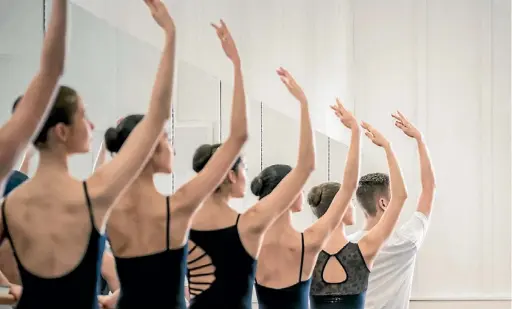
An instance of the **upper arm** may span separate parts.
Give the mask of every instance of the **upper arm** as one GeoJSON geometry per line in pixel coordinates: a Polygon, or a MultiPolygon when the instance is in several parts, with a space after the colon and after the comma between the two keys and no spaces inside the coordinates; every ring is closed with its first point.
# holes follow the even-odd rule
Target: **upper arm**
{"type": "Polygon", "coordinates": [[[402,207],[405,202],[405,198],[396,198],[392,197],[387,208],[379,221],[359,242],[362,253],[367,257],[373,259],[380,249],[383,244],[389,237],[393,231],[399,218],[402,207]]]}
{"type": "Polygon", "coordinates": [[[415,212],[413,215],[405,224],[401,226],[397,233],[401,238],[411,242],[418,248],[421,246],[426,235],[428,228],[429,222],[427,217],[422,213],[420,212],[415,212]]]}
{"type": "Polygon", "coordinates": [[[29,86],[8,122],[0,129],[0,176],[4,177],[13,167],[17,160],[18,156],[22,155],[26,147],[34,135],[38,134],[39,129],[46,120],[47,115],[52,106],[53,96],[60,76],[51,72],[40,71],[32,80],[29,86]]]}
{"type": "Polygon", "coordinates": [[[202,170],[194,177],[190,181],[184,185],[176,192],[175,197],[178,198],[178,207],[189,212],[193,212],[201,202],[219,186],[239,155],[242,148],[246,140],[245,138],[230,137],[218,149],[202,170]]]}
{"type": "Polygon", "coordinates": [[[423,187],[418,202],[417,211],[421,213],[427,218],[429,218],[431,213],[432,208],[435,195],[435,187],[433,186],[431,187],[423,187]]]}
{"type": "Polygon", "coordinates": [[[91,187],[91,194],[94,199],[99,202],[95,203],[104,210],[112,205],[125,188],[130,185],[143,169],[158,142],[164,127],[164,121],[155,120],[146,116],[134,129],[129,136],[116,156],[110,161],[101,167],[93,174],[88,182],[91,187]]]}
{"type": "Polygon", "coordinates": [[[242,216],[244,218],[250,218],[245,222],[248,222],[248,227],[253,231],[259,234],[263,233],[275,220],[289,208],[300,193],[309,176],[313,170],[297,168],[298,167],[292,169],[288,175],[282,180],[272,192],[246,211],[242,216]]]}

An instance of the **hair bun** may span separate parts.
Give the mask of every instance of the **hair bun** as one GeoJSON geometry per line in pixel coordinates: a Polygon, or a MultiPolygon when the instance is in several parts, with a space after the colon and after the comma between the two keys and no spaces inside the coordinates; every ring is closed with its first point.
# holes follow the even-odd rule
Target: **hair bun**
{"type": "Polygon", "coordinates": [[[312,188],[308,195],[307,201],[308,199],[308,204],[312,207],[316,207],[320,204],[322,197],[322,189],[320,186],[316,186],[312,188]]]}
{"type": "Polygon", "coordinates": [[[117,153],[120,149],[119,135],[117,130],[116,129],[111,127],[112,128],[107,129],[104,136],[105,140],[106,148],[109,152],[113,153],[117,153]]]}
{"type": "Polygon", "coordinates": [[[193,170],[197,173],[199,173],[206,165],[210,159],[213,154],[214,150],[214,145],[208,144],[204,144],[197,148],[197,149],[194,154],[193,159],[193,170]]]}
{"type": "Polygon", "coordinates": [[[260,197],[262,192],[263,186],[263,181],[261,177],[259,176],[258,176],[254,178],[251,183],[251,190],[254,195],[260,197]]]}

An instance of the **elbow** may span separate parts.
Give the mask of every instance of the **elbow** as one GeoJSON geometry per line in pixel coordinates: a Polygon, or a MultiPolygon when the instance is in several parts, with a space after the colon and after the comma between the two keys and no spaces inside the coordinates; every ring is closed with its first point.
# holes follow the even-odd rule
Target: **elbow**
{"type": "Polygon", "coordinates": [[[237,143],[244,144],[248,141],[249,137],[248,131],[246,130],[235,131],[231,136],[237,143]]]}
{"type": "Polygon", "coordinates": [[[400,202],[404,202],[406,201],[408,197],[408,193],[406,189],[404,187],[404,189],[400,191],[395,194],[393,194],[393,198],[399,200],[400,202]]]}
{"type": "Polygon", "coordinates": [[[307,159],[302,162],[300,161],[298,162],[297,167],[298,168],[304,172],[309,175],[313,173],[315,171],[316,167],[316,163],[314,159],[307,159]]]}

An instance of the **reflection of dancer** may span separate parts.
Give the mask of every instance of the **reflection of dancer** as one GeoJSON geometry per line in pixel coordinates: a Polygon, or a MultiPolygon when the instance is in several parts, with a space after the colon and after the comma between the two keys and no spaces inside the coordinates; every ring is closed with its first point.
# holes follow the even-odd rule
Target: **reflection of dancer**
{"type": "MultiPolygon", "coordinates": [[[[306,99],[300,88],[287,71],[279,68],[278,73],[282,80],[301,105],[301,139],[297,166],[290,173],[290,177],[282,184],[287,190],[280,190],[255,204],[243,214],[239,214],[228,206],[231,197],[244,197],[246,177],[243,159],[239,157],[229,172],[222,185],[207,199],[194,220],[190,234],[188,264],[189,289],[192,296],[190,308],[195,309],[203,308],[250,309],[257,256],[266,230],[290,205],[290,201],[299,194],[300,189],[311,173],[314,166],[314,150],[312,132],[306,99]]],[[[218,145],[203,145],[196,151],[193,162],[194,170],[200,172],[211,159],[212,153],[218,152],[218,145]]]]}
{"type": "Polygon", "coordinates": [[[67,0],[57,0],[53,2],[52,12],[52,16],[49,23],[48,30],[43,41],[43,47],[39,71],[31,81],[24,95],[16,100],[15,106],[19,102],[18,107],[9,120],[5,125],[0,128],[0,192],[4,192],[4,182],[6,178],[10,174],[13,167],[16,163],[20,154],[24,152],[28,144],[36,134],[41,125],[45,120],[52,105],[52,95],[64,70],[66,23],[66,16],[67,0]]]}
{"type": "MultiPolygon", "coordinates": [[[[373,268],[370,275],[365,308],[370,309],[399,308],[407,309],[409,305],[416,255],[425,237],[435,194],[435,179],[426,144],[420,131],[399,112],[394,117],[396,126],[408,136],[416,140],[418,147],[422,188],[418,203],[417,210],[407,222],[393,233],[391,237],[385,242],[379,254],[375,260],[373,268]]],[[[349,240],[361,242],[369,232],[382,225],[388,218],[391,207],[389,197],[386,193],[389,184],[387,175],[381,174],[371,174],[362,177],[357,193],[358,200],[365,213],[365,226],[363,230],[348,236],[349,240]]],[[[391,183],[393,186],[393,178],[391,173],[391,183]]]]}
{"type": "Polygon", "coordinates": [[[277,195],[282,203],[286,203],[291,206],[271,227],[265,237],[258,261],[257,279],[255,287],[260,308],[271,309],[309,309],[309,293],[311,281],[311,275],[319,252],[330,235],[338,225],[356,188],[359,170],[360,150],[360,130],[356,118],[337,100],[336,105],[331,107],[344,125],[352,131],[352,137],[344,174],[344,184],[336,197],[335,205],[329,213],[302,233],[297,232],[293,227],[291,221],[291,213],[300,211],[302,206],[302,189],[306,179],[301,182],[295,181],[294,186],[292,184],[293,174],[289,172],[291,168],[284,168],[274,165],[263,170],[254,182],[261,183],[260,190],[252,190],[261,200],[277,195]]]}
{"type": "MultiPolygon", "coordinates": [[[[241,82],[241,71],[237,71],[232,110],[232,123],[229,137],[213,156],[204,169],[170,196],[162,196],[156,189],[153,178],[155,173],[168,173],[172,171],[171,164],[173,156],[168,136],[163,135],[151,159],[141,174],[114,209],[108,223],[107,231],[116,259],[118,273],[121,283],[121,290],[114,293],[104,304],[113,307],[116,296],[120,294],[117,308],[185,308],[184,284],[186,267],[187,241],[192,219],[206,197],[218,187],[232,166],[247,139],[248,132],[245,96],[241,82]],[[140,286],[141,282],[154,283],[150,296],[146,293],[141,293],[140,286]]],[[[107,150],[116,153],[143,115],[132,115],[125,118],[117,127],[115,137],[106,139],[107,150]]],[[[226,26],[223,22],[219,27],[215,26],[225,52],[235,63],[239,63],[237,50],[226,26]]],[[[154,0],[154,10],[158,11],[155,15],[163,15],[165,10],[163,4],[154,0]]],[[[172,21],[165,11],[165,18],[172,21]]]]}
{"type": "MultiPolygon", "coordinates": [[[[98,305],[96,294],[99,270],[98,258],[103,252],[104,240],[99,231],[111,205],[140,172],[161,133],[170,113],[170,87],[156,88],[146,118],[139,124],[116,157],[93,173],[86,181],[78,181],[68,174],[68,159],[71,154],[89,152],[92,125],[87,118],[82,100],[76,91],[69,87],[60,86],[48,118],[34,143],[39,152],[39,166],[32,179],[21,185],[4,200],[2,207],[1,235],[9,240],[17,260],[24,291],[17,308],[94,308],[98,305]]],[[[62,17],[66,8],[65,1],[55,1],[52,13],[62,17]]]]}
{"type": "MultiPolygon", "coordinates": [[[[365,297],[369,274],[375,257],[383,243],[389,236],[393,230],[406,199],[407,193],[398,163],[389,143],[382,134],[367,123],[363,123],[366,134],[374,144],[384,149],[387,157],[391,179],[391,190],[386,189],[379,192],[389,198],[389,205],[386,214],[381,223],[372,229],[356,244],[348,241],[344,231],[345,222],[351,223],[352,209],[338,226],[337,231],[325,245],[320,253],[316,262],[311,289],[311,302],[312,308],[321,309],[332,309],[342,307],[364,309],[365,297]]],[[[312,189],[309,200],[315,214],[320,218],[329,213],[330,206],[336,201],[335,193],[340,185],[333,183],[325,183],[312,189]]],[[[363,176],[357,192],[359,198],[362,191],[367,192],[367,188],[361,187],[361,183],[365,181],[363,176]]]]}

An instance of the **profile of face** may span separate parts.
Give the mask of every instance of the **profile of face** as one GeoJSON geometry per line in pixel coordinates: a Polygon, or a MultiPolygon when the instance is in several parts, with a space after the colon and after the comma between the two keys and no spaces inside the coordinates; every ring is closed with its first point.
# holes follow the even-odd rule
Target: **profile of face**
{"type": "Polygon", "coordinates": [[[61,123],[56,128],[56,132],[59,132],[61,139],[66,146],[68,153],[89,153],[92,139],[92,131],[95,127],[87,117],[84,106],[80,97],[78,97],[77,109],[72,119],[71,124],[67,126],[61,123]]]}
{"type": "Polygon", "coordinates": [[[92,139],[92,131],[94,127],[87,117],[84,105],[81,98],[76,91],[69,87],[65,86],[61,86],[57,94],[54,105],[47,120],[36,139],[34,143],[39,150],[49,147],[53,149],[57,148],[62,149],[68,154],[81,153],[85,153],[89,152],[92,139]]]}
{"type": "Polygon", "coordinates": [[[301,191],[293,203],[290,209],[292,213],[296,213],[301,212],[303,208],[304,196],[303,191],[301,191]]]}
{"type": "Polygon", "coordinates": [[[163,173],[168,174],[172,173],[172,165],[174,157],[174,151],[172,147],[170,139],[167,133],[165,131],[160,138],[158,143],[154,151],[152,158],[151,163],[154,169],[155,173],[163,173]]]}
{"type": "Polygon", "coordinates": [[[230,196],[233,198],[244,198],[246,191],[246,171],[247,167],[244,158],[240,158],[240,161],[234,170],[230,170],[227,175],[227,179],[229,183],[230,189],[230,196]]]}
{"type": "Polygon", "coordinates": [[[342,219],[343,224],[347,226],[349,226],[354,225],[356,221],[355,218],[355,207],[353,203],[351,202],[350,202],[345,213],[343,218],[342,219]]]}

